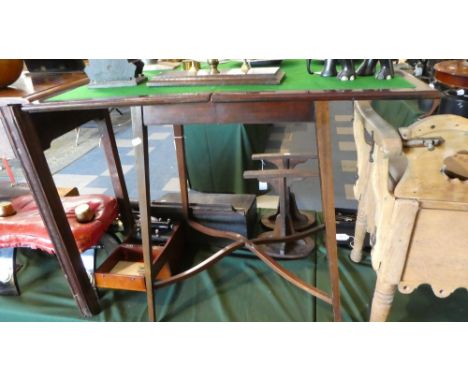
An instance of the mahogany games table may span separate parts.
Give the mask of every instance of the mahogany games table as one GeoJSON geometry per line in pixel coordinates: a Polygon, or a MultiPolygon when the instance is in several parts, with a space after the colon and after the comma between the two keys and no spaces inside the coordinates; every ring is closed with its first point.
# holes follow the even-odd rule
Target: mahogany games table
{"type": "MultiPolygon", "coordinates": [[[[73,236],[43,151],[49,147],[52,140],[91,120],[96,120],[101,128],[103,145],[110,173],[112,174],[112,184],[124,224],[130,228],[133,224],[133,219],[109,113],[106,108],[62,112],[27,114],[22,111],[22,106],[41,100],[88,83],[88,79],[85,74],[80,72],[58,73],[32,73],[24,72],[16,82],[7,88],[0,89],[0,129],[4,129],[15,155],[20,161],[28,184],[38,206],[43,220],[46,225],[51,239],[56,249],[56,256],[65,275],[73,296],[83,316],[89,317],[100,312],[101,308],[96,294],[90,282],[82,262],[73,236]]],[[[1,142],[1,146],[7,146],[9,142],[1,142]]]]}
{"type": "MultiPolygon", "coordinates": [[[[154,289],[185,279],[207,268],[237,248],[246,247],[281,276],[306,292],[332,305],[335,322],[341,320],[336,237],[332,149],[331,145],[329,101],[395,99],[439,98],[439,92],[405,72],[397,71],[394,80],[380,81],[373,78],[359,78],[354,81],[343,82],[336,79],[307,74],[305,60],[283,60],[281,68],[287,74],[280,85],[157,87],[150,88],[143,84],[128,88],[92,89],[82,86],[53,97],[47,97],[18,105],[9,104],[2,109],[7,118],[7,127],[23,164],[36,168],[36,175],[46,171],[42,168],[37,169],[35,157],[44,159],[39,146],[34,141],[35,136],[41,136],[43,128],[34,123],[34,116],[95,111],[104,112],[113,107],[131,107],[138,176],[139,198],[148,311],[151,320],[155,320],[154,289]],[[280,122],[310,122],[315,121],[323,217],[326,232],[325,237],[331,284],[331,296],[301,280],[257,248],[257,244],[266,242],[255,239],[250,240],[237,234],[209,229],[192,220],[190,214],[186,177],[183,124],[220,124],[237,123],[261,124],[280,122]],[[163,281],[155,281],[154,276],[163,264],[151,265],[150,218],[151,201],[149,188],[148,139],[147,125],[171,124],[174,128],[180,183],[183,214],[187,225],[210,236],[228,238],[233,242],[194,267],[163,281]]],[[[47,222],[50,234],[56,239],[55,245],[63,249],[62,257],[71,258],[76,252],[68,229],[61,224],[65,218],[62,208],[57,208],[51,213],[50,209],[57,206],[57,199],[40,205],[44,216],[51,216],[47,222]]],[[[74,263],[63,272],[77,275],[77,285],[71,287],[82,313],[86,315],[96,313],[99,305],[94,295],[87,293],[91,288],[80,266],[74,263]]],[[[42,191],[51,189],[53,183],[50,172],[45,176],[27,178],[38,200],[52,197],[42,191]]],[[[119,161],[114,159],[116,184],[122,184],[122,174],[119,161]]],[[[110,143],[109,156],[116,156],[115,141],[111,136],[110,143]]],[[[293,240],[312,232],[307,231],[302,234],[283,238],[293,240]]],[[[241,63],[229,62],[224,66],[233,67],[241,63]]],[[[122,185],[116,189],[122,194],[122,185]]],[[[113,135],[110,126],[108,136],[113,135]]],[[[149,72],[148,77],[158,74],[149,72]]],[[[320,71],[318,65],[312,70],[320,71]]]]}

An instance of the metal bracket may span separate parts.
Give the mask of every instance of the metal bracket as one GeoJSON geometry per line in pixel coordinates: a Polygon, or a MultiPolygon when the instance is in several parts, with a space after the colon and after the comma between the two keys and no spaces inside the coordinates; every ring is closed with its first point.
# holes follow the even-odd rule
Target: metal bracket
{"type": "Polygon", "coordinates": [[[407,148],[421,147],[425,147],[430,151],[434,150],[436,146],[438,146],[444,143],[444,139],[441,137],[429,137],[427,138],[417,138],[406,140],[403,141],[403,146],[407,148]]]}
{"type": "Polygon", "coordinates": [[[85,269],[91,283],[94,288],[95,286],[95,275],[94,277],[96,260],[97,247],[93,247],[81,253],[80,256],[85,269]]]}
{"type": "Polygon", "coordinates": [[[369,154],[369,162],[372,163],[374,162],[373,157],[375,146],[374,131],[371,131],[370,135],[367,131],[368,130],[364,130],[364,139],[366,143],[367,144],[372,147],[371,148],[369,154]]]}
{"type": "Polygon", "coordinates": [[[0,248],[0,295],[5,295],[18,296],[20,293],[17,285],[16,274],[16,248],[0,248]]]}

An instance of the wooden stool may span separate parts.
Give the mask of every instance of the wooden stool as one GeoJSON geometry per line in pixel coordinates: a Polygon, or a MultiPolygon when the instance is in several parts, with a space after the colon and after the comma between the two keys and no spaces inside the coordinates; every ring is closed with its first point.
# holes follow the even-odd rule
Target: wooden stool
{"type": "MultiPolygon", "coordinates": [[[[356,103],[355,136],[358,149],[359,181],[354,190],[359,197],[359,214],[363,219],[360,225],[356,225],[356,239],[367,231],[374,234],[375,240],[372,251],[372,264],[378,276],[373,298],[370,321],[385,321],[390,311],[395,292],[410,293],[420,285],[429,284],[437,297],[445,298],[458,288],[468,288],[468,260],[465,253],[468,243],[468,182],[466,178],[468,167],[466,152],[468,145],[468,119],[452,115],[438,115],[422,119],[409,127],[399,129],[401,137],[368,109],[368,104],[356,103]],[[364,143],[363,130],[374,133],[371,145],[364,143]]],[[[359,261],[361,257],[361,244],[358,239],[355,243],[354,259],[359,261]]]]}
{"type": "MultiPolygon", "coordinates": [[[[279,195],[279,205],[277,213],[266,218],[268,225],[273,218],[274,220],[273,231],[269,231],[259,235],[259,238],[279,238],[297,233],[298,229],[294,226],[296,225],[303,230],[312,226],[315,222],[315,217],[312,215],[305,215],[300,213],[295,204],[295,199],[288,185],[288,180],[292,181],[302,179],[308,177],[317,176],[317,172],[294,169],[292,167],[299,163],[304,162],[312,156],[284,154],[261,154],[253,156],[253,159],[263,159],[268,158],[267,160],[282,167],[278,169],[254,171],[244,171],[244,178],[249,179],[255,178],[269,183],[279,195]]],[[[315,241],[310,237],[307,237],[291,242],[282,242],[265,244],[260,247],[269,255],[276,258],[289,259],[303,258],[309,254],[315,246],[315,241]]]]}

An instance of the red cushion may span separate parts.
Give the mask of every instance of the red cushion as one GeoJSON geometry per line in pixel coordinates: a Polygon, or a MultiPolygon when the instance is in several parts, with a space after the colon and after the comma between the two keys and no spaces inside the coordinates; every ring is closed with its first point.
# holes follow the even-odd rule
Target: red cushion
{"type": "MultiPolygon", "coordinates": [[[[104,195],[80,195],[82,196],[66,197],[61,198],[63,206],[79,251],[82,252],[87,249],[96,244],[118,214],[117,205],[115,198],[104,195]],[[95,216],[94,220],[88,223],[79,223],[76,219],[74,212],[74,208],[83,203],[88,203],[90,207],[95,212],[95,216]]],[[[9,217],[0,218],[0,248],[9,247],[27,247],[35,249],[39,249],[51,254],[55,253],[55,249],[40,215],[39,211],[32,195],[24,195],[13,199],[11,201],[17,213],[9,217]]]]}

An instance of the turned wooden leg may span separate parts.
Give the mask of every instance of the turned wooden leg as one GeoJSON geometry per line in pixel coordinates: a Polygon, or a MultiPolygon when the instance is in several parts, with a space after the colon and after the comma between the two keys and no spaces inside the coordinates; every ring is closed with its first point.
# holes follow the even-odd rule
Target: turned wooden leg
{"type": "Polygon", "coordinates": [[[363,256],[362,251],[366,234],[367,222],[365,207],[362,198],[359,203],[358,209],[358,213],[356,218],[354,239],[354,243],[352,251],[350,257],[352,261],[357,263],[361,262],[363,256]]]}
{"type": "Polygon", "coordinates": [[[389,314],[392,304],[397,286],[398,285],[391,284],[382,280],[380,276],[378,276],[373,298],[371,310],[370,321],[373,322],[385,322],[389,314]]]}

